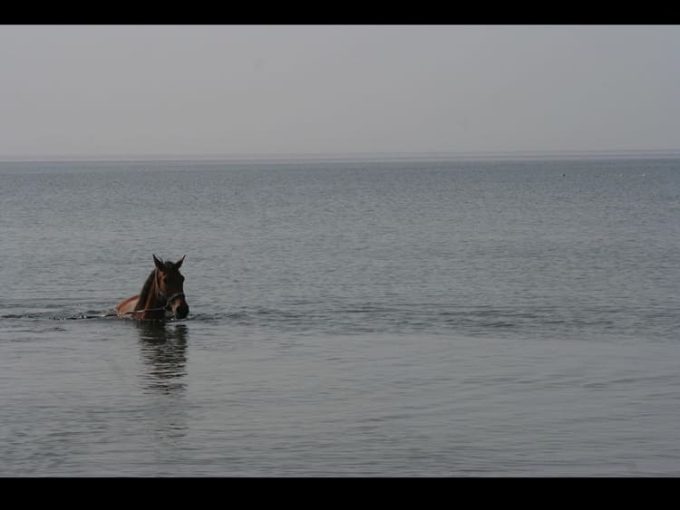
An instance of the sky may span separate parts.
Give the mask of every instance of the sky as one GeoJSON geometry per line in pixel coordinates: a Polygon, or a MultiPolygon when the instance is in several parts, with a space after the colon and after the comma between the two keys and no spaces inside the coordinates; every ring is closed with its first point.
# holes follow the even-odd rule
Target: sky
{"type": "Polygon", "coordinates": [[[277,155],[325,154],[640,151],[680,151],[680,26],[607,26],[323,25],[319,26],[197,25],[76,25],[4,26],[0,26],[0,159],[51,156],[91,157],[277,155]]]}

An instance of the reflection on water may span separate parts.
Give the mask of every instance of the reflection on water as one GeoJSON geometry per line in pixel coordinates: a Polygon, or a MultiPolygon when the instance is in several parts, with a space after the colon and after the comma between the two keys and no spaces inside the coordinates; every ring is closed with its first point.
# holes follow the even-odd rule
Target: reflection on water
{"type": "Polygon", "coordinates": [[[136,322],[139,333],[139,343],[142,357],[147,369],[143,377],[146,386],[150,389],[167,393],[175,393],[185,389],[185,384],[183,380],[186,374],[187,325],[177,324],[168,325],[164,323],[148,322],[136,322]]]}
{"type": "MultiPolygon", "coordinates": [[[[187,326],[182,324],[147,322],[137,322],[136,327],[139,334],[139,345],[144,369],[141,375],[141,382],[149,398],[145,406],[146,415],[149,419],[147,431],[152,434],[154,444],[159,457],[158,462],[164,466],[172,466],[175,461],[172,453],[181,449],[181,445],[187,433],[187,423],[185,395],[186,384],[187,342],[187,326]]],[[[170,467],[165,474],[172,474],[170,467]]]]}

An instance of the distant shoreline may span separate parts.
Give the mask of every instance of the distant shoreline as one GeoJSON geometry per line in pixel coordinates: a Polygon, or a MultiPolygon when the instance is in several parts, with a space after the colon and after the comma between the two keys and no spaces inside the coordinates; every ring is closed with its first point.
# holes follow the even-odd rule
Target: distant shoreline
{"type": "Polygon", "coordinates": [[[465,152],[379,153],[277,154],[211,154],[201,155],[191,154],[107,155],[96,156],[88,155],[0,156],[0,163],[39,162],[150,162],[154,161],[183,162],[277,163],[310,162],[364,162],[433,161],[466,161],[539,160],[648,159],[680,159],[680,149],[677,150],[631,150],[609,151],[545,151],[465,152]]]}

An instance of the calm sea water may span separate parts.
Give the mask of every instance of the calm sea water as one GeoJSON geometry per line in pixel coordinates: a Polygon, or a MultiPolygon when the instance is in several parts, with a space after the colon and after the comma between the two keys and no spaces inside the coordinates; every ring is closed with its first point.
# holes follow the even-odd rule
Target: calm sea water
{"type": "Polygon", "coordinates": [[[680,464],[680,160],[573,160],[554,161],[354,162],[241,163],[221,162],[0,163],[0,476],[679,476],[680,464]],[[153,254],[174,260],[187,255],[183,270],[191,316],[159,326],[106,317],[118,300],[137,293],[152,267],[153,254]]]}

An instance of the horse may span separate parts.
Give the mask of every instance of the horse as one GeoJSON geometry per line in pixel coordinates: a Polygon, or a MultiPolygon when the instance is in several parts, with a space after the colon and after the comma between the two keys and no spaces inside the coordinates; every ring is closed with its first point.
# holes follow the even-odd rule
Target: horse
{"type": "Polygon", "coordinates": [[[158,259],[154,253],[153,258],[155,267],[146,280],[139,294],[123,300],[118,303],[115,308],[118,317],[130,317],[140,320],[164,320],[168,315],[177,319],[182,319],[188,317],[189,309],[183,289],[184,276],[178,272],[185,258],[185,255],[175,263],[158,259]]]}

